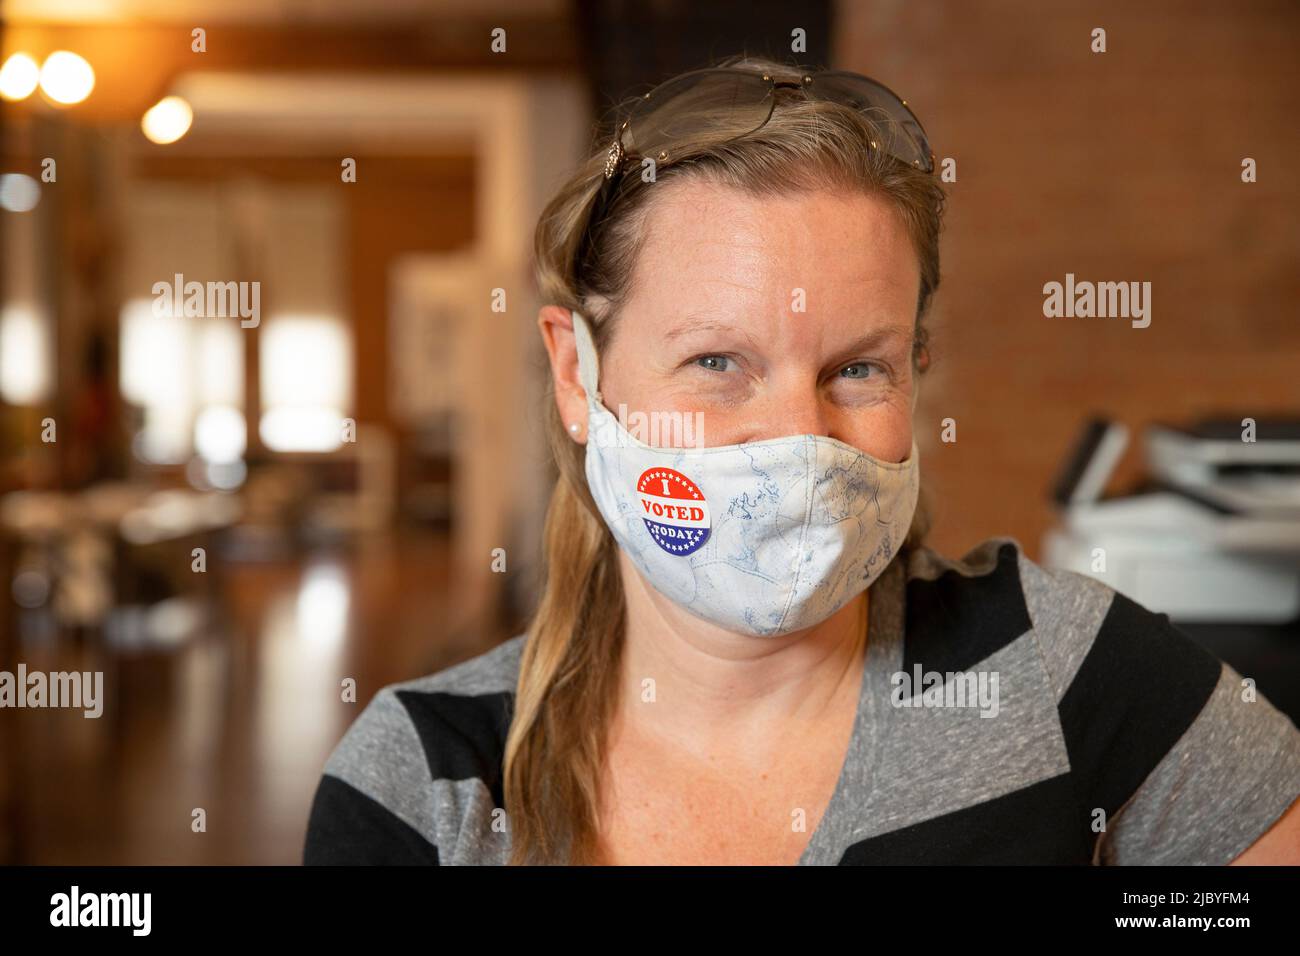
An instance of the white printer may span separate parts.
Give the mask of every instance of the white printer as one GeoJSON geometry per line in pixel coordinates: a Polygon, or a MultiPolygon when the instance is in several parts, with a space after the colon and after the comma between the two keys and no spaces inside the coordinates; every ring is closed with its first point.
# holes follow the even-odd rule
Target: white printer
{"type": "Polygon", "coordinates": [[[1053,497],[1060,510],[1058,524],[1043,537],[1042,564],[1092,575],[1147,608],[1184,622],[1286,623],[1300,616],[1300,420],[1206,420],[1186,429],[1161,423],[1147,428],[1143,443],[1150,480],[1135,494],[1104,499],[1101,494],[1128,442],[1127,427],[1099,417],[1088,422],[1058,480],[1053,497]]]}

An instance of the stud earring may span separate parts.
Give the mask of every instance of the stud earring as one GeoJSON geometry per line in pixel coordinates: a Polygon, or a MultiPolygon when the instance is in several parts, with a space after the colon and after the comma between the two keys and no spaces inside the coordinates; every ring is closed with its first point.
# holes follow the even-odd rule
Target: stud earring
{"type": "Polygon", "coordinates": [[[579,423],[575,422],[569,425],[569,429],[572,433],[576,435],[579,431],[580,427],[579,423]]]}

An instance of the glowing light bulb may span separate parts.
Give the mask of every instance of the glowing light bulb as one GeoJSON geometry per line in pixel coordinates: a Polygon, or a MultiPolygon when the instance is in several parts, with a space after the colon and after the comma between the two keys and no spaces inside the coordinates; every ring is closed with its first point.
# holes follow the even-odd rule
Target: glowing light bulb
{"type": "Polygon", "coordinates": [[[40,70],[35,60],[29,55],[20,52],[11,55],[0,70],[0,96],[7,100],[15,101],[24,99],[35,90],[39,82],[40,70]]]}
{"type": "Polygon", "coordinates": [[[167,144],[177,141],[190,129],[193,117],[192,109],[186,100],[177,96],[166,96],[147,111],[142,118],[141,127],[146,137],[151,141],[158,144],[167,144]]]}
{"type": "Polygon", "coordinates": [[[13,173],[0,175],[0,208],[13,212],[26,212],[34,208],[40,200],[40,187],[36,180],[24,174],[13,173]]]}
{"type": "Polygon", "coordinates": [[[47,97],[56,103],[67,105],[78,103],[88,97],[94,86],[95,80],[94,72],[89,63],[82,57],[69,51],[56,51],[47,57],[40,71],[40,87],[47,97]]]}

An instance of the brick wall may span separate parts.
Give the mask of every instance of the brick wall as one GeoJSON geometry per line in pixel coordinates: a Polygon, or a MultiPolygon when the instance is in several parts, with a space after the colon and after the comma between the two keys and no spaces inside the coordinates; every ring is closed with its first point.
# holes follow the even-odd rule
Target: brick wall
{"type": "MultiPolygon", "coordinates": [[[[907,98],[927,128],[937,155],[958,160],[943,240],[943,278],[932,319],[935,361],[916,415],[923,471],[936,522],[932,545],[956,555],[990,534],[1012,534],[1036,557],[1042,532],[1054,521],[1046,493],[1079,425],[1091,412],[1112,415],[1135,430],[1154,420],[1190,420],[1210,414],[1300,414],[1300,168],[1300,4],[1288,2],[933,2],[840,3],[835,64],[875,76],[907,98]],[[1069,273],[1083,281],[1151,281],[1151,325],[1138,330],[1126,319],[1043,317],[1043,284],[1069,273]],[[1249,155],[1258,162],[1258,183],[1241,183],[1241,160],[1249,155]],[[940,420],[957,419],[957,443],[939,442],[940,420]],[[1106,28],[1108,53],[1090,52],[1092,28],[1106,28]]],[[[1121,491],[1142,476],[1141,449],[1131,445],[1110,487],[1121,491]]]]}

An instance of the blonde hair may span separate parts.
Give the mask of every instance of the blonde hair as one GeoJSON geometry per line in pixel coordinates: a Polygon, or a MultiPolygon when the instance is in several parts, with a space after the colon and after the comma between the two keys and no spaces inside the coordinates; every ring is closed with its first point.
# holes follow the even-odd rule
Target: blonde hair
{"type": "MultiPolygon", "coordinates": [[[[527,631],[504,759],[504,793],[512,840],[511,864],[599,864],[598,827],[606,728],[616,700],[626,613],[616,545],[590,494],[584,472],[584,446],[570,439],[551,395],[546,403],[547,433],[559,472],[544,525],[545,586],[527,631]]],[[[688,162],[671,163],[656,171],[657,185],[690,177],[738,189],[758,197],[825,189],[852,190],[887,199],[902,217],[921,265],[913,365],[918,375],[928,367],[927,333],[922,323],[939,282],[939,239],[945,196],[936,176],[904,164],[869,146],[877,135],[864,115],[843,105],[806,98],[798,91],[779,89],[771,118],[760,130],[732,142],[691,142],[688,162]]],[[[612,136],[602,141],[545,207],[535,233],[536,272],[542,301],[581,312],[589,321],[598,352],[608,340],[609,320],[628,296],[653,191],[635,175],[595,232],[587,262],[579,262],[587,212],[602,182],[606,147],[612,136]]],[[[909,533],[895,560],[921,544],[930,526],[923,492],[909,533]]],[[[722,67],[789,74],[794,69],[769,59],[741,56],[721,62],[722,67]]]]}

